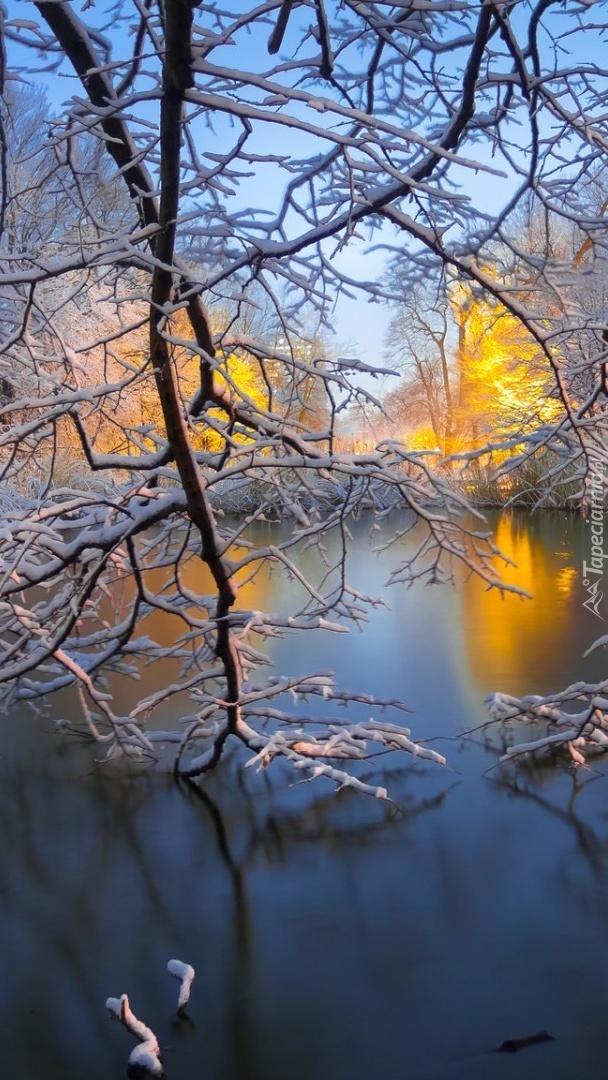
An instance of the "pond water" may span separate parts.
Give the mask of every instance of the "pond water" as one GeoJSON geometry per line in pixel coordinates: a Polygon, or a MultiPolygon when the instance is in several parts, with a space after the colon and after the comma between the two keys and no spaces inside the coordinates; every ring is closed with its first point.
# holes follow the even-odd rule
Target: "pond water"
{"type": "MultiPolygon", "coordinates": [[[[580,517],[554,513],[532,518],[507,514],[494,520],[499,545],[519,565],[508,576],[535,595],[531,602],[487,591],[481,582],[461,579],[454,587],[393,588],[390,610],[375,609],[364,632],[279,641],[274,652],[282,671],[332,667],[341,684],[405,700],[414,711],[407,724],[449,757],[450,769],[422,764],[389,778],[390,791],[405,811],[400,815],[366,797],[310,784],[294,786],[287,771],[244,772],[238,747],[203,787],[179,786],[160,768],[132,778],[94,765],[89,748],[50,736],[48,720],[14,712],[1,720],[0,757],[2,867],[0,873],[0,1059],[3,1080],[117,1080],[125,1075],[132,1040],[105,1012],[105,998],[128,992],[134,1011],[154,1029],[164,1049],[168,1080],[341,1080],[441,1077],[595,1078],[607,1073],[605,1018],[608,1001],[608,773],[604,759],[576,778],[567,766],[520,771],[496,768],[492,750],[457,734],[486,720],[484,696],[493,690],[540,693],[605,674],[603,654],[581,657],[604,624],[583,607],[582,564],[588,537],[580,517]],[[197,969],[187,1022],[173,1019],[177,986],[164,969],[174,956],[197,969]],[[504,1040],[544,1030],[555,1039],[511,1054],[489,1052],[504,1040]]],[[[379,588],[398,555],[371,556],[367,531],[356,538],[350,577],[369,592],[379,588]]]]}

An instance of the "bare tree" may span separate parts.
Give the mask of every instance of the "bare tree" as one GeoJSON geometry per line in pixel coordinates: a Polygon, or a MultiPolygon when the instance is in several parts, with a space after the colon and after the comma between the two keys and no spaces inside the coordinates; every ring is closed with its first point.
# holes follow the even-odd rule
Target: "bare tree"
{"type": "Polygon", "coordinates": [[[604,243],[601,219],[580,210],[578,186],[603,161],[605,72],[586,58],[585,43],[596,33],[591,6],[581,2],[565,18],[558,4],[543,0],[524,12],[496,3],[317,4],[298,6],[273,0],[244,10],[178,0],[142,0],[78,5],[39,0],[3,11],[5,101],[9,78],[46,79],[53,69],[72,98],[48,128],[51,150],[69,173],[78,222],[53,229],[53,250],[3,250],[0,288],[14,291],[15,313],[0,350],[15,371],[18,394],[1,408],[0,458],[5,491],[16,494],[40,474],[38,502],[12,506],[1,533],[0,678],[7,694],[26,699],[77,683],[89,732],[113,754],[153,755],[159,734],[145,729],[144,719],[178,692],[189,692],[196,706],[183,731],[160,733],[177,744],[175,769],[192,777],[216,765],[230,736],[240,740],[264,766],[280,755],[296,766],[384,797],[385,789],[362,781],[343,767],[381,749],[397,749],[442,761],[392,721],[317,725],[286,707],[286,696],[366,701],[365,693],[339,691],[323,672],[265,677],[259,638],[320,627],[336,632],[365,617],[366,600],[350,588],[344,570],[349,517],[362,507],[407,506],[427,530],[414,560],[395,577],[450,577],[450,559],[464,559],[493,586],[492,545],[467,536],[455,517],[463,502],[421,459],[392,442],[360,456],[336,451],[336,422],[342,409],[374,396],[352,380],[376,374],[363,361],[337,358],[320,363],[301,342],[312,315],[327,326],[335,298],[359,290],[378,300],[384,288],[356,271],[355,254],[372,236],[386,245],[405,282],[449,270],[502,303],[532,333],[554,376],[564,418],[541,438],[560,443],[579,464],[582,485],[592,453],[606,463],[604,416],[574,402],[562,360],[564,345],[594,321],[563,303],[546,312],[546,294],[561,298],[565,268],[547,253],[532,259],[510,237],[510,217],[531,190],[547,210],[578,222],[594,256],[604,243]],[[301,582],[307,599],[289,617],[238,609],[238,586],[270,562],[301,582]],[[104,676],[161,656],[173,657],[180,669],[175,683],[119,716],[104,676]],[[131,199],[129,223],[99,212],[100,161],[108,161],[131,199]],[[333,529],[340,538],[340,557],[310,581],[299,567],[298,550],[333,529]],[[272,305],[281,335],[263,341],[239,331],[239,313],[257,303],[261,289],[272,305]],[[252,521],[278,512],[295,522],[291,535],[262,549],[247,547],[252,521]],[[255,511],[230,528],[217,517],[226,492],[254,488],[255,511]],[[503,198],[499,209],[482,215],[462,187],[481,175],[503,198]],[[175,639],[168,647],[149,640],[141,626],[157,608],[174,617],[175,639]],[[144,424],[127,415],[128,404],[153,386],[158,409],[144,424]],[[255,368],[264,399],[255,398],[233,374],[235,353],[255,368]],[[64,476],[77,451],[88,474],[105,482],[77,487],[64,476]],[[83,167],[72,151],[80,135],[97,140],[100,155],[83,167]],[[512,253],[508,277],[495,274],[488,262],[498,241],[512,253]],[[205,593],[188,586],[186,569],[193,558],[205,567],[205,593]],[[197,362],[198,386],[193,392],[179,365],[184,351],[197,362]],[[304,409],[285,409],[280,385],[295,387],[304,409]],[[324,427],[309,423],[309,402],[325,402],[324,427]],[[102,609],[108,590],[116,597],[121,581],[129,602],[102,609]],[[562,36],[573,59],[566,68],[555,67],[562,36]],[[213,326],[213,306],[234,312],[224,327],[213,326]],[[103,442],[109,424],[124,431],[123,442],[103,442]],[[166,583],[157,593],[150,574],[166,567],[166,583]],[[211,429],[220,448],[200,440],[211,429]]]}
{"type": "Polygon", "coordinates": [[[400,385],[392,391],[385,403],[390,415],[407,426],[429,425],[436,446],[444,456],[453,450],[453,428],[455,420],[455,392],[459,385],[459,374],[451,360],[450,331],[454,331],[445,294],[440,297],[421,288],[409,289],[398,305],[387,335],[387,350],[392,363],[398,362],[404,376],[400,385]]]}

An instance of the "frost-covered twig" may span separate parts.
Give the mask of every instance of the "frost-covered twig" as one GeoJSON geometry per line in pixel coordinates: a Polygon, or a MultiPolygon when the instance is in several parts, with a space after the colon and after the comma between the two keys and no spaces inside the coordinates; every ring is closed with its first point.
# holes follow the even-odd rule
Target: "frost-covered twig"
{"type": "Polygon", "coordinates": [[[537,752],[542,750],[554,748],[563,745],[568,744],[579,738],[577,730],[567,730],[567,731],[556,734],[546,736],[546,737],[528,742],[524,742],[508,747],[505,754],[500,759],[501,762],[512,760],[518,756],[537,752]]]}
{"type": "Polygon", "coordinates": [[[298,770],[308,770],[311,780],[323,776],[333,781],[339,788],[350,787],[380,799],[390,801],[386,787],[365,783],[349,773],[330,764],[331,760],[366,761],[371,755],[367,748],[367,740],[382,745],[386,751],[399,749],[442,765],[446,765],[446,759],[438,753],[412,741],[409,730],[371,720],[348,727],[329,725],[327,732],[307,733],[280,730],[269,734],[256,732],[242,717],[237,723],[237,733],[248,748],[257,752],[247,766],[258,764],[260,768],[266,768],[275,757],[282,756],[298,770]]]}
{"type": "Polygon", "coordinates": [[[178,1014],[183,1015],[189,1000],[191,988],[195,975],[194,968],[190,965],[176,959],[171,959],[167,965],[167,969],[170,974],[181,981],[179,993],[177,1010],[178,1014]]]}
{"type": "Polygon", "coordinates": [[[605,695],[608,686],[605,682],[600,684],[575,683],[559,693],[543,697],[535,695],[519,698],[497,692],[487,698],[492,722],[511,724],[517,721],[531,723],[543,723],[547,725],[547,733],[536,740],[518,742],[508,747],[500,760],[504,761],[561,747],[566,747],[574,766],[586,763],[584,755],[608,749],[608,700],[605,695]],[[574,712],[571,705],[584,703],[584,709],[574,712]]]}
{"type": "Polygon", "coordinates": [[[129,1058],[129,1077],[147,1076],[161,1078],[165,1076],[160,1054],[160,1049],[157,1038],[151,1030],[135,1016],[130,1007],[128,996],[124,993],[119,999],[110,997],[106,1002],[106,1007],[112,1017],[122,1023],[125,1028],[138,1040],[138,1044],[132,1052],[129,1058]]]}

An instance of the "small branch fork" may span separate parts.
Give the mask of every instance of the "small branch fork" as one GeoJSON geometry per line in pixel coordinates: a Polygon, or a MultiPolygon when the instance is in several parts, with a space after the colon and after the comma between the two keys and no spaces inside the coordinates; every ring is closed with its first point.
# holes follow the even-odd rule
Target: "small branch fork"
{"type": "Polygon", "coordinates": [[[106,1002],[106,1008],[112,1017],[120,1022],[137,1041],[137,1045],[129,1056],[128,1073],[130,1077],[144,1076],[164,1078],[165,1074],[158,1040],[153,1031],[135,1016],[131,1008],[128,996],[124,994],[118,999],[109,997],[106,1002]]]}
{"type": "MultiPolygon", "coordinates": [[[[106,1008],[112,1018],[120,1022],[138,1043],[129,1056],[128,1071],[129,1077],[155,1077],[163,1079],[165,1075],[160,1046],[157,1037],[151,1029],[136,1017],[131,1008],[128,996],[124,994],[119,998],[110,997],[106,1001],[106,1008]]],[[[195,972],[192,966],[176,959],[171,959],[167,965],[167,972],[180,981],[180,986],[177,1010],[179,1016],[185,1016],[195,972]]]]}
{"type": "MultiPolygon", "coordinates": [[[[349,787],[379,799],[391,802],[385,787],[364,782],[344,770],[335,767],[331,761],[363,763],[380,753],[396,751],[443,766],[447,764],[444,756],[412,740],[410,730],[395,724],[373,720],[352,724],[340,724],[326,720],[322,730],[314,719],[300,719],[297,728],[292,714],[262,706],[257,710],[253,704],[256,698],[268,700],[269,690],[265,689],[261,694],[245,694],[240,704],[240,715],[234,733],[254,755],[247,764],[264,770],[277,758],[285,758],[295,770],[307,772],[310,780],[324,777],[332,781],[338,789],[349,787]],[[260,732],[249,724],[246,717],[272,723],[272,731],[260,732]]],[[[176,757],[174,769],[176,775],[188,779],[199,777],[214,766],[230,733],[227,724],[216,718],[218,711],[209,706],[186,732],[176,757]],[[210,744],[203,752],[186,760],[190,748],[203,740],[210,744]]],[[[345,696],[333,691],[331,677],[316,676],[301,680],[277,680],[275,691],[277,696],[290,693],[297,699],[315,695],[345,703],[345,696]]],[[[348,695],[349,700],[370,703],[367,695],[348,695]]],[[[384,706],[401,707],[399,702],[387,701],[384,706]]]]}
{"type": "Polygon", "coordinates": [[[529,755],[538,755],[560,748],[567,749],[573,767],[584,767],[588,756],[608,752],[608,682],[596,686],[581,683],[570,686],[559,694],[546,697],[534,696],[519,698],[496,692],[488,698],[490,721],[483,727],[520,721],[547,725],[548,733],[532,741],[518,741],[507,747],[500,761],[505,762],[529,755]],[[573,707],[581,703],[586,707],[581,711],[573,711],[573,707]]]}

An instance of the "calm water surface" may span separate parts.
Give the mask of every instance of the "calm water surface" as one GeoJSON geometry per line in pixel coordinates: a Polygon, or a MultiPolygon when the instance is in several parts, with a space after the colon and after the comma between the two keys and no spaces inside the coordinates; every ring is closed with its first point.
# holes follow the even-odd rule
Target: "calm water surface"
{"type": "MultiPolygon", "coordinates": [[[[1,841],[0,900],[0,1069],[3,1080],[117,1080],[125,1075],[132,1040],[105,1015],[104,999],[128,992],[134,1011],[154,1029],[164,1047],[168,1080],[350,1080],[430,1077],[594,1079],[608,1072],[605,1019],[608,1002],[608,772],[603,761],[576,782],[569,768],[501,772],[490,749],[455,736],[487,718],[482,698],[495,688],[513,693],[547,692],[579,679],[605,676],[603,655],[581,656],[604,625],[583,609],[581,570],[587,539],[584,523],[573,515],[552,514],[531,519],[507,515],[494,521],[500,546],[519,564],[508,576],[534,594],[533,602],[487,592],[478,581],[460,581],[455,589],[420,586],[391,591],[391,611],[375,610],[364,633],[285,640],[274,651],[281,670],[335,669],[339,683],[403,699],[412,707],[411,729],[448,755],[450,771],[426,765],[389,778],[391,792],[406,812],[396,818],[373,800],[312,785],[289,786],[292,778],[277,765],[261,776],[243,769],[239,748],[203,788],[179,787],[160,769],[129,779],[93,765],[89,749],[46,735],[49,719],[11,713],[0,726],[1,841]],[[172,956],[191,962],[197,971],[187,1023],[172,1021],[177,985],[164,971],[172,956]],[[545,1029],[556,1041],[508,1055],[486,1053],[503,1040],[545,1029]]],[[[380,588],[398,554],[374,557],[362,530],[351,565],[351,578],[367,593],[380,588]]],[[[287,603],[278,579],[268,578],[244,603],[275,608],[287,603]]],[[[158,666],[146,675],[147,690],[163,682],[158,666]]],[[[127,684],[124,703],[136,698],[137,688],[127,684]]]]}

